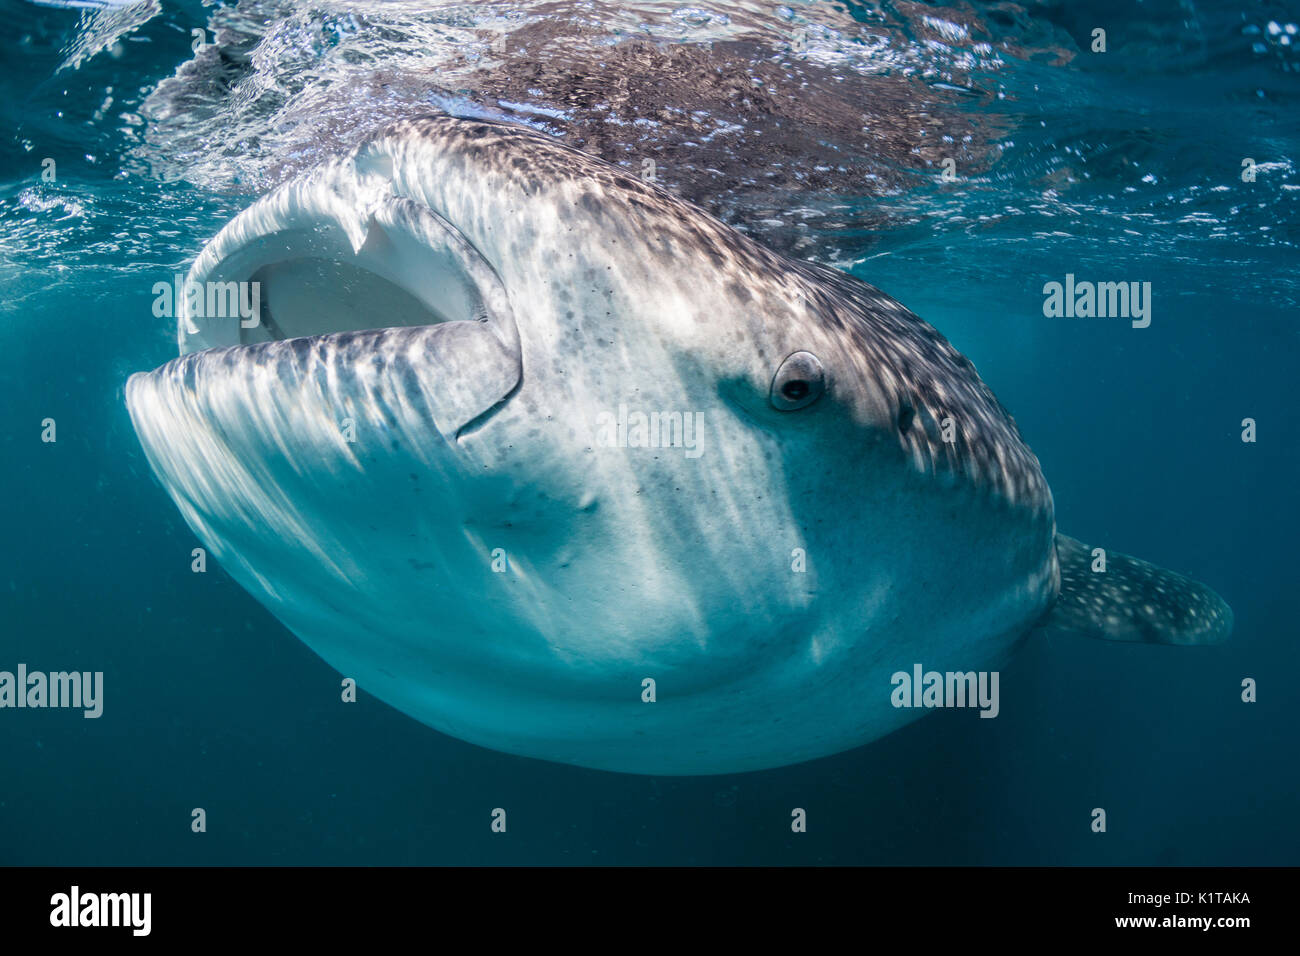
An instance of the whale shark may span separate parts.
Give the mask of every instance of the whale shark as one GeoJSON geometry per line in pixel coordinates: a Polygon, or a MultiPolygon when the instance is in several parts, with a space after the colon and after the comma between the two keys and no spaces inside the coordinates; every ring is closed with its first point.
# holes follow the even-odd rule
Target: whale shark
{"type": "Polygon", "coordinates": [[[598,769],[645,774],[713,774],[767,769],[841,752],[887,735],[925,712],[891,703],[891,675],[922,662],[953,673],[997,667],[1025,642],[1050,631],[1177,646],[1218,643],[1231,633],[1233,612],[1213,590],[1180,575],[1058,533],[1050,488],[1015,423],[965,357],[931,326],[880,290],[840,271],[775,252],[669,192],[543,133],[506,122],[434,116],[403,120],[263,196],[227,224],[196,257],[186,282],[199,289],[256,283],[257,318],[204,308],[202,294],[178,301],[178,358],[128,380],[126,403],[149,464],[191,528],[232,577],[317,654],[359,688],[442,733],[498,751],[598,769]]]}

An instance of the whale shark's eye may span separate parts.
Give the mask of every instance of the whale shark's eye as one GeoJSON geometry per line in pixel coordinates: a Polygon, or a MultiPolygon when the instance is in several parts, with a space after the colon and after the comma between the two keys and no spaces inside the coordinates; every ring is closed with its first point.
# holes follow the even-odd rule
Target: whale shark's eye
{"type": "Polygon", "coordinates": [[[772,382],[770,401],[777,410],[788,411],[804,408],[816,401],[825,389],[825,377],[822,364],[816,356],[806,351],[798,351],[787,357],[778,370],[772,382]]]}

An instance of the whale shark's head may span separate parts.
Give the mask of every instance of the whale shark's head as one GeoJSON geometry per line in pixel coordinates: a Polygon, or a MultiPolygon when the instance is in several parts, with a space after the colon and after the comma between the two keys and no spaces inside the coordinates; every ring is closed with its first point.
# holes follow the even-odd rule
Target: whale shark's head
{"type": "Polygon", "coordinates": [[[612,769],[682,774],[760,768],[834,752],[878,736],[912,715],[889,707],[889,673],[940,657],[961,668],[1009,646],[1049,603],[1057,586],[1051,500],[1036,461],[973,368],[939,334],[884,294],[835,271],[778,256],[667,193],[535,132],[484,122],[429,117],[399,124],[340,159],[264,197],[226,226],[197,259],[180,303],[180,358],[128,382],[129,410],[153,467],[197,534],[229,571],[299,636],[359,687],[451,735],[511,752],[612,769]]]}

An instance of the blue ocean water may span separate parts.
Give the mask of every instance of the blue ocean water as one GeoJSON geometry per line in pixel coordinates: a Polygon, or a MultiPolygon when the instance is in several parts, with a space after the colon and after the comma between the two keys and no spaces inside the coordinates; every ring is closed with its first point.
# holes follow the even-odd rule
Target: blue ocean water
{"type": "MultiPolygon", "coordinates": [[[[1300,861],[1296,599],[1296,437],[1297,179],[1300,9],[1284,3],[1035,4],[1009,18],[1001,4],[836,6],[911,58],[886,59],[881,73],[919,82],[986,146],[969,175],[944,183],[935,167],[895,163],[887,190],[836,188],[835,227],[810,231],[802,254],[833,262],[885,290],[946,333],[1010,409],[1052,486],[1060,529],[1209,582],[1235,609],[1236,633],[1223,647],[1177,648],[1051,637],[1031,642],[1002,672],[1002,714],[988,722],[969,711],[939,711],[871,745],[810,763],[744,775],[690,778],[617,775],[499,754],[436,733],[363,693],[357,705],[338,706],[338,676],[219,569],[190,573],[195,538],[150,472],[123,405],[125,378],[175,357],[174,322],[153,316],[154,283],[168,280],[299,151],[293,142],[262,148],[249,125],[270,142],[285,114],[150,97],[197,59],[191,29],[209,29],[228,63],[248,58],[232,24],[287,24],[316,38],[303,46],[289,28],[261,35],[273,87],[289,76],[329,78],[328,50],[367,34],[341,5],[152,3],[56,6],[8,2],[0,58],[5,126],[0,148],[0,386],[4,399],[0,586],[0,666],[104,671],[105,716],[93,721],[63,710],[0,710],[0,864],[591,863],[620,864],[1294,864],[1300,861]],[[1066,277],[1151,282],[1152,323],[1045,317],[1043,285],[1066,277]],[[964,47],[984,37],[1001,62],[943,80],[964,47]],[[488,829],[493,807],[509,808],[509,834],[488,829]],[[790,807],[808,809],[808,832],[791,833],[790,807]],[[191,808],[207,809],[208,832],[190,832],[191,808]],[[1107,30],[1108,52],[1090,54],[1092,29],[1107,30]],[[1107,809],[1107,833],[1090,830],[1092,808],[1107,809]],[[1241,701],[1243,679],[1257,681],[1258,702],[1241,701]],[[57,443],[41,442],[44,419],[57,421],[57,443]],[[1241,441],[1244,418],[1256,419],[1258,441],[1241,441]],[[213,137],[238,120],[239,143],[213,137]]],[[[668,23],[718,22],[726,5],[666,5],[668,23]]],[[[485,5],[432,5],[444,24],[499,14],[485,5]]],[[[794,183],[784,188],[789,209],[808,201],[794,183]]],[[[310,85],[274,90],[284,104],[310,85]]],[[[445,104],[464,92],[438,88],[445,104]]]]}

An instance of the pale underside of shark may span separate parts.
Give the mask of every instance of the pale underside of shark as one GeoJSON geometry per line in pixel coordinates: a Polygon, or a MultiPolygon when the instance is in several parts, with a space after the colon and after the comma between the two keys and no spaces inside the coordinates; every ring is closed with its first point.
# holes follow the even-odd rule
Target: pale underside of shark
{"type": "Polygon", "coordinates": [[[440,731],[500,751],[609,770],[669,774],[723,773],[779,766],[838,752],[883,736],[923,712],[892,705],[890,675],[919,663],[945,671],[989,670],[1031,633],[1052,628],[1119,640],[1198,645],[1227,637],[1232,613],[1213,591],[1173,573],[1057,535],[1050,490],[1016,427],[968,362],[936,331],[882,292],[836,271],[775,254],[686,203],[544,135],[505,125],[440,117],[405,121],[261,199],[225,227],[200,255],[189,276],[198,287],[256,281],[262,306],[256,323],[180,310],[180,358],[128,382],[129,412],[153,469],[197,535],[238,581],[324,659],[361,688],[440,731]],[[634,442],[609,424],[636,413],[697,425],[694,450],[681,441],[634,442]]]}

